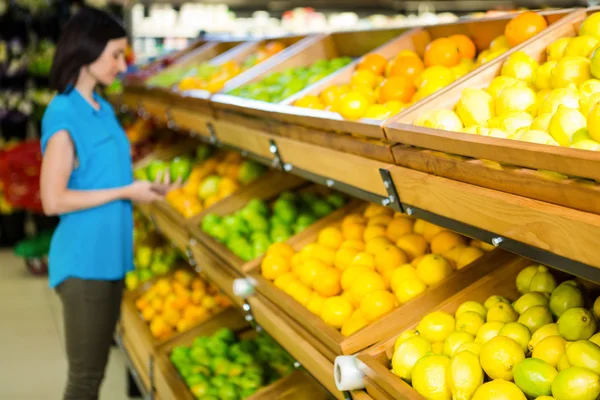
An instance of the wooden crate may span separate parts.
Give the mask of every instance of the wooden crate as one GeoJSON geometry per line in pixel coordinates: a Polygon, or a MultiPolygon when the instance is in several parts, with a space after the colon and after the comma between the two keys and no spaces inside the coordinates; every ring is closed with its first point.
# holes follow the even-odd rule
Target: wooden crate
{"type": "MultiPolygon", "coordinates": [[[[210,336],[219,329],[225,327],[230,328],[245,337],[251,337],[254,333],[238,313],[238,320],[232,320],[216,318],[210,323],[190,331],[186,335],[182,336],[160,348],[155,376],[155,385],[157,394],[164,400],[193,400],[194,397],[169,359],[169,355],[172,349],[177,346],[190,346],[197,336],[210,336]]],[[[310,375],[305,372],[298,370],[270,385],[264,387],[247,399],[252,400],[291,399],[307,400],[324,400],[328,398],[328,394],[310,375]]]]}
{"type": "MultiPolygon", "coordinates": [[[[454,273],[441,283],[430,288],[424,293],[392,311],[392,312],[348,337],[344,337],[339,331],[326,324],[320,317],[313,314],[290,296],[279,289],[270,281],[262,277],[260,267],[262,256],[243,267],[248,274],[255,282],[256,290],[277,306],[306,330],[312,334],[313,343],[319,343],[325,346],[333,357],[332,362],[336,355],[353,354],[384,339],[405,326],[407,319],[405,315],[410,315],[411,310],[416,310],[423,315],[442,301],[451,296],[492,271],[511,257],[508,253],[497,250],[488,253],[468,266],[454,273]]],[[[297,252],[307,245],[316,242],[320,230],[331,224],[342,220],[347,211],[339,211],[320,221],[288,242],[297,252]]],[[[362,211],[361,207],[353,211],[362,211]]]]}
{"type": "MultiPolygon", "coordinates": [[[[297,189],[308,185],[308,182],[293,175],[278,172],[268,181],[264,181],[259,185],[251,185],[248,190],[225,199],[211,208],[211,213],[223,217],[234,213],[241,209],[252,199],[271,200],[279,194],[283,192],[297,189]]],[[[188,230],[195,239],[216,253],[228,265],[241,273],[244,261],[230,250],[224,245],[209,235],[201,229],[201,222],[206,214],[190,218],[187,226],[188,230]]]]}
{"type": "MultiPolygon", "coordinates": [[[[508,55],[503,55],[479,69],[477,73],[464,78],[435,95],[405,110],[385,123],[384,129],[387,137],[390,141],[482,159],[492,160],[530,168],[554,171],[571,176],[600,180],[600,153],[591,151],[543,145],[462,133],[413,126],[413,122],[422,114],[431,110],[453,108],[460,98],[463,90],[467,88],[486,88],[493,79],[500,74],[502,65],[508,55]]],[[[537,36],[519,46],[519,50],[523,51],[539,62],[544,62],[546,57],[546,47],[559,38],[576,36],[582,20],[599,9],[592,9],[575,11],[537,36]]]]}
{"type": "MultiPolygon", "coordinates": [[[[375,400],[404,399],[423,399],[420,395],[409,385],[390,371],[391,359],[393,355],[394,344],[396,339],[403,331],[415,328],[425,314],[416,309],[406,315],[406,323],[403,329],[398,330],[382,342],[359,354],[358,358],[364,365],[360,367],[362,371],[366,376],[367,391],[375,400]]],[[[454,314],[459,305],[466,301],[478,301],[483,303],[490,295],[502,295],[511,300],[516,300],[520,295],[516,288],[515,280],[518,273],[524,268],[535,263],[531,261],[511,254],[501,262],[496,264],[496,268],[486,275],[454,295],[440,302],[427,312],[442,311],[454,314]]]]}
{"type": "MultiPolygon", "coordinates": [[[[129,344],[128,352],[133,359],[137,359],[140,364],[138,371],[142,376],[150,376],[149,366],[151,358],[155,359],[157,355],[156,351],[159,347],[171,342],[181,335],[186,335],[189,331],[174,335],[167,340],[159,340],[153,337],[151,333],[147,322],[143,320],[140,313],[135,306],[135,301],[144,293],[148,290],[150,286],[163,276],[154,278],[132,291],[126,292],[124,296],[121,308],[121,325],[123,333],[124,341],[129,344]]],[[[208,323],[216,317],[227,319],[235,319],[239,317],[238,313],[230,307],[221,311],[207,319],[199,323],[198,326],[208,323]]],[[[173,271],[165,277],[170,277],[176,271],[173,271]]]]}
{"type": "MultiPolygon", "coordinates": [[[[261,117],[274,119],[278,121],[319,129],[325,131],[343,133],[350,133],[377,138],[385,138],[382,127],[383,121],[363,118],[357,121],[345,120],[339,114],[334,112],[299,108],[292,105],[294,101],[306,95],[318,95],[326,88],[332,85],[348,83],[359,60],[345,68],[321,80],[303,91],[287,99],[280,104],[274,104],[219,95],[213,99],[214,107],[221,110],[226,109],[261,117]]],[[[436,25],[413,29],[388,42],[382,41],[375,47],[366,50],[363,54],[370,53],[380,54],[389,59],[393,59],[401,50],[413,50],[423,57],[426,46],[433,40],[441,37],[445,37],[455,34],[465,34],[473,38],[479,51],[486,49],[494,38],[504,33],[505,25],[515,16],[509,15],[499,17],[464,21],[446,24],[436,25]]],[[[569,10],[562,10],[542,13],[549,24],[553,24],[568,14],[569,10]]],[[[360,32],[362,36],[378,35],[380,31],[360,32]]],[[[217,118],[225,118],[226,114],[222,116],[217,111],[217,118]]],[[[521,46],[517,46],[508,53],[518,50],[521,46]]],[[[471,76],[476,73],[472,71],[471,76]]]]}
{"type": "Polygon", "coordinates": [[[597,200],[600,193],[600,185],[594,181],[586,180],[556,177],[535,170],[480,160],[423,149],[401,145],[397,145],[392,148],[397,165],[452,179],[555,204],[579,210],[600,214],[600,204],[597,200]]]}

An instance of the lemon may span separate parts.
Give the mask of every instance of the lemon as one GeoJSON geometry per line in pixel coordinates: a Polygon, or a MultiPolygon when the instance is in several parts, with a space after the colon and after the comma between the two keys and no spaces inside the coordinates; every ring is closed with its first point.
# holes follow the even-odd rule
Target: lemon
{"type": "Polygon", "coordinates": [[[478,125],[485,126],[488,120],[494,116],[494,100],[490,94],[480,89],[470,89],[468,88],[463,90],[460,99],[456,105],[456,113],[462,121],[465,126],[478,125]]]}
{"type": "Polygon", "coordinates": [[[435,285],[448,277],[453,271],[453,269],[449,262],[442,256],[435,254],[428,254],[423,257],[416,268],[418,279],[429,286],[435,285]]]}
{"type": "Polygon", "coordinates": [[[489,46],[489,50],[493,52],[496,51],[507,50],[511,47],[510,46],[507,39],[505,35],[500,35],[491,41],[489,46]]]}
{"type": "Polygon", "coordinates": [[[600,42],[598,39],[592,36],[582,35],[574,38],[569,42],[565,48],[564,53],[564,57],[573,56],[580,56],[588,58],[592,52],[595,48],[600,42]]]}
{"type": "Polygon", "coordinates": [[[549,113],[554,114],[561,104],[573,109],[579,109],[579,103],[581,96],[574,85],[565,88],[555,89],[550,93],[542,103],[538,111],[538,114],[549,113]]]}
{"type": "Polygon", "coordinates": [[[586,97],[581,98],[579,103],[580,107],[580,111],[586,118],[588,117],[590,113],[592,108],[599,102],[600,102],[600,92],[596,92],[586,97]]]}
{"type": "Polygon", "coordinates": [[[591,342],[596,344],[600,346],[600,333],[597,333],[588,339],[591,342]]]}
{"type": "Polygon", "coordinates": [[[528,350],[533,351],[536,345],[541,341],[547,337],[552,336],[559,336],[560,334],[558,328],[558,324],[554,323],[550,323],[539,328],[536,332],[532,334],[531,339],[528,345],[528,350]]]}
{"type": "Polygon", "coordinates": [[[505,324],[501,322],[487,322],[481,327],[477,333],[475,341],[476,343],[485,344],[490,340],[495,337],[499,335],[499,331],[503,328],[505,324]]]}
{"type": "Polygon", "coordinates": [[[556,400],[595,400],[600,394],[600,376],[593,372],[585,368],[575,367],[571,367],[559,372],[552,385],[552,394],[556,400]]]}
{"type": "Polygon", "coordinates": [[[457,309],[455,315],[458,318],[461,314],[465,312],[470,311],[477,313],[483,318],[485,318],[487,314],[487,309],[481,303],[474,301],[469,301],[462,303],[457,309]]]}
{"type": "Polygon", "coordinates": [[[557,367],[559,361],[561,357],[565,352],[565,347],[567,342],[560,336],[550,336],[541,340],[534,348],[532,352],[532,357],[537,358],[543,360],[554,367],[557,367]]]}
{"type": "Polygon", "coordinates": [[[460,346],[455,352],[455,354],[457,354],[464,351],[470,352],[478,357],[479,357],[483,345],[480,343],[472,342],[468,342],[470,343],[465,343],[460,346]]]}
{"type": "Polygon", "coordinates": [[[416,363],[428,353],[432,351],[431,343],[422,337],[418,336],[415,336],[404,340],[395,351],[392,358],[392,372],[396,375],[405,380],[410,381],[412,378],[412,372],[416,363]]]}
{"type": "Polygon", "coordinates": [[[352,316],[347,320],[343,324],[340,332],[345,337],[349,336],[363,328],[369,324],[369,321],[365,317],[361,315],[352,316]]]}
{"type": "Polygon", "coordinates": [[[454,79],[456,80],[469,73],[473,68],[474,64],[473,60],[464,58],[460,61],[458,65],[455,66],[450,68],[450,69],[453,74],[454,79]]]}
{"type": "Polygon", "coordinates": [[[439,342],[432,344],[432,351],[433,353],[442,355],[443,353],[443,343],[439,342]]]}
{"type": "Polygon", "coordinates": [[[596,79],[590,79],[583,82],[583,83],[578,86],[578,90],[582,97],[586,98],[596,93],[600,93],[600,80],[596,79]]]}
{"type": "MultiPolygon", "coordinates": [[[[516,281],[517,290],[523,294],[530,292],[529,288],[531,281],[533,277],[538,271],[539,265],[531,265],[521,270],[517,276],[516,281]]],[[[531,129],[537,129],[532,127],[531,129]]],[[[553,114],[548,114],[551,115],[553,114]]]]}
{"type": "MultiPolygon", "coordinates": [[[[529,128],[533,121],[533,117],[529,113],[522,111],[516,111],[496,117],[497,121],[497,125],[495,128],[499,129],[501,132],[505,132],[511,134],[523,128],[529,128]]],[[[494,137],[493,133],[491,131],[485,135],[494,137]]],[[[497,133],[495,137],[498,137],[497,133]]]]}
{"type": "Polygon", "coordinates": [[[422,293],[427,290],[427,285],[420,280],[416,278],[412,278],[403,280],[397,283],[394,293],[399,302],[403,304],[409,301],[422,293]]]}
{"type": "Polygon", "coordinates": [[[565,50],[568,45],[573,38],[560,38],[548,46],[546,50],[547,56],[547,61],[555,60],[557,61],[563,58],[565,50]]]}
{"type": "Polygon", "coordinates": [[[503,379],[513,381],[513,368],[521,361],[525,358],[523,350],[519,344],[512,339],[504,336],[496,336],[483,345],[480,356],[481,366],[489,377],[493,379],[503,379]]]}
{"type": "MultiPolygon", "coordinates": [[[[493,307],[499,304],[500,303],[510,304],[510,302],[505,297],[496,295],[491,295],[484,303],[484,307],[488,310],[493,307]]],[[[487,311],[486,314],[487,316],[487,311]]]]}
{"type": "Polygon", "coordinates": [[[505,89],[509,87],[527,87],[527,84],[525,82],[512,77],[504,76],[496,76],[488,86],[487,90],[486,88],[487,93],[491,95],[493,99],[497,99],[501,92],[505,89]]]}
{"type": "Polygon", "coordinates": [[[454,81],[454,75],[450,69],[444,66],[439,65],[427,68],[423,71],[415,81],[415,86],[420,89],[427,85],[432,86],[430,87],[437,86],[442,87],[448,85],[454,81]]]}
{"type": "Polygon", "coordinates": [[[551,118],[548,129],[548,133],[562,146],[569,146],[571,143],[571,138],[575,132],[587,126],[587,121],[583,114],[576,110],[567,107],[563,105],[558,107],[557,111],[551,118]]]}
{"type": "Polygon", "coordinates": [[[552,78],[552,70],[557,66],[557,61],[548,61],[541,65],[537,70],[534,81],[535,87],[539,90],[548,89],[552,89],[551,76],[552,78]]]}
{"type": "Polygon", "coordinates": [[[506,323],[515,321],[519,318],[517,313],[510,304],[500,303],[489,309],[487,315],[486,322],[493,322],[498,321],[506,323]]]}
{"type": "Polygon", "coordinates": [[[600,39],[600,14],[596,12],[587,17],[581,24],[579,33],[580,35],[591,36],[600,39]]]}
{"type": "Polygon", "coordinates": [[[571,84],[579,85],[592,77],[590,70],[590,61],[588,58],[579,56],[573,56],[571,57],[564,57],[560,60],[559,60],[552,73],[551,81],[553,88],[563,88],[571,84]]]}
{"type": "Polygon", "coordinates": [[[572,148],[586,150],[596,151],[600,151],[600,142],[597,142],[593,140],[587,140],[583,139],[585,140],[576,141],[570,146],[568,147],[572,148]]]}
{"type": "Polygon", "coordinates": [[[600,107],[597,102],[591,109],[587,118],[587,126],[589,134],[593,140],[600,142],[600,107]]]}
{"type": "Polygon", "coordinates": [[[549,134],[543,131],[537,130],[529,130],[524,132],[515,138],[520,141],[534,143],[558,146],[558,142],[549,134]]]}
{"type": "Polygon", "coordinates": [[[526,311],[530,308],[534,306],[548,306],[549,301],[547,295],[543,293],[537,292],[529,292],[521,296],[514,304],[514,310],[521,314],[526,311]]]}
{"type": "Polygon", "coordinates": [[[432,354],[421,358],[415,365],[412,371],[412,386],[420,395],[427,399],[438,400],[450,400],[451,394],[448,382],[448,377],[450,373],[450,358],[444,355],[432,354]]]}
{"type": "Polygon", "coordinates": [[[531,112],[533,109],[537,101],[536,93],[530,87],[523,87],[513,86],[504,89],[499,95],[496,101],[496,114],[500,116],[519,111],[531,112]]]}
{"type": "Polygon", "coordinates": [[[408,339],[413,337],[418,336],[416,330],[408,330],[404,332],[396,339],[394,346],[394,350],[396,350],[400,344],[407,340],[408,339]]]}
{"type": "Polygon", "coordinates": [[[455,329],[455,320],[453,316],[445,312],[439,311],[435,311],[425,316],[417,326],[417,332],[432,343],[439,342],[443,342],[455,329]]]}
{"type": "Polygon", "coordinates": [[[571,367],[571,366],[568,361],[568,358],[565,352],[561,357],[557,366],[557,368],[559,372],[571,367]]]}
{"type": "MultiPolygon", "coordinates": [[[[539,266],[536,274],[532,278],[530,284],[530,291],[540,292],[545,293],[551,293],[556,287],[556,281],[553,276],[548,270],[548,268],[544,266],[539,266]]],[[[569,109],[563,108],[564,111],[569,109]]],[[[555,114],[553,118],[557,115],[555,114]]]]}
{"type": "Polygon", "coordinates": [[[390,285],[393,291],[395,291],[398,284],[404,280],[413,279],[417,279],[416,268],[409,264],[404,264],[393,271],[390,282],[390,285]]]}
{"type": "Polygon", "coordinates": [[[540,396],[535,399],[536,400],[555,400],[554,397],[550,396],[540,396]]]}
{"type": "Polygon", "coordinates": [[[597,48],[591,53],[590,58],[590,70],[593,77],[598,78],[600,79],[600,53],[597,48]]]}
{"type": "Polygon", "coordinates": [[[541,396],[548,396],[552,394],[552,384],[558,372],[553,366],[540,359],[532,358],[528,358],[516,365],[513,371],[515,384],[529,397],[534,398],[541,396]]]}
{"type": "Polygon", "coordinates": [[[499,332],[499,336],[504,336],[508,337],[512,339],[520,345],[525,353],[527,352],[528,348],[528,344],[531,339],[531,334],[528,328],[524,325],[520,323],[516,322],[510,322],[505,325],[499,332]]]}
{"type": "Polygon", "coordinates": [[[600,347],[599,345],[588,340],[580,340],[566,345],[566,352],[568,363],[572,366],[586,368],[600,375],[600,347]]]}
{"type": "Polygon", "coordinates": [[[441,109],[442,110],[436,110],[429,114],[425,121],[424,120],[423,126],[429,128],[460,132],[464,127],[462,122],[458,116],[453,111],[441,109]]]}
{"type": "Polygon", "coordinates": [[[524,312],[521,315],[517,321],[528,327],[532,334],[533,334],[540,328],[545,325],[553,323],[552,315],[549,309],[545,306],[534,306],[529,308],[524,312]]]}
{"type": "Polygon", "coordinates": [[[464,351],[453,356],[450,363],[450,369],[448,378],[453,400],[466,400],[471,399],[475,392],[483,383],[484,375],[477,356],[467,351],[464,351]]]}
{"type": "Polygon", "coordinates": [[[512,382],[501,379],[496,379],[486,383],[479,387],[472,398],[472,400],[526,400],[526,398],[522,391],[512,382]]]}
{"type": "Polygon", "coordinates": [[[593,306],[593,313],[596,318],[596,319],[600,319],[600,296],[595,299],[593,306]]]}
{"type": "Polygon", "coordinates": [[[452,332],[446,339],[443,344],[443,354],[449,357],[452,357],[460,346],[465,343],[474,342],[474,335],[464,332],[452,332]]]}
{"type": "Polygon", "coordinates": [[[501,72],[502,76],[512,77],[526,82],[528,86],[533,86],[533,80],[538,67],[538,63],[525,53],[521,51],[513,53],[502,65],[501,72]]]}
{"type": "Polygon", "coordinates": [[[593,314],[585,308],[570,308],[563,313],[557,322],[559,331],[562,337],[569,341],[586,340],[590,338],[596,331],[596,323],[593,314]]]}
{"type": "Polygon", "coordinates": [[[474,126],[465,127],[462,132],[464,133],[473,134],[478,134],[478,129],[481,128],[477,125],[472,125],[474,126]]]}
{"type": "Polygon", "coordinates": [[[474,336],[477,335],[478,330],[485,324],[485,319],[481,315],[476,312],[472,311],[467,311],[462,313],[456,317],[456,331],[461,332],[465,332],[474,336]]]}
{"type": "Polygon", "coordinates": [[[585,305],[584,296],[580,288],[566,283],[562,283],[552,292],[549,303],[549,307],[553,315],[558,318],[569,308],[582,307],[585,305]]]}

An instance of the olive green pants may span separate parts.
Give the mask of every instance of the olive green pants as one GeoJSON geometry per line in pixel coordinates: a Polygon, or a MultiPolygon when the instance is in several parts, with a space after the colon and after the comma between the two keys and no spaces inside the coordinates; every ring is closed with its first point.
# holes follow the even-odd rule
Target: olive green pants
{"type": "Polygon", "coordinates": [[[97,400],[99,396],[99,390],[104,376],[114,332],[119,315],[123,291],[123,281],[85,280],[74,278],[69,278],[56,287],[63,306],[66,349],[68,361],[68,381],[63,400],[97,400]]]}

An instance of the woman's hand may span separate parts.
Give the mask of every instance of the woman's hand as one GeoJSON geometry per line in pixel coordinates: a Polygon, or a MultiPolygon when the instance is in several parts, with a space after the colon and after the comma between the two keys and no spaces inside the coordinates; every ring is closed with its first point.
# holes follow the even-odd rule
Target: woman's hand
{"type": "Polygon", "coordinates": [[[143,203],[149,203],[160,200],[165,196],[156,188],[154,183],[147,181],[140,181],[142,180],[134,182],[130,185],[125,188],[125,198],[126,198],[134,202],[143,203]]]}
{"type": "Polygon", "coordinates": [[[181,187],[182,181],[180,176],[175,182],[171,182],[170,174],[168,168],[163,175],[160,171],[153,185],[154,190],[164,196],[169,192],[176,189],[181,187]]]}

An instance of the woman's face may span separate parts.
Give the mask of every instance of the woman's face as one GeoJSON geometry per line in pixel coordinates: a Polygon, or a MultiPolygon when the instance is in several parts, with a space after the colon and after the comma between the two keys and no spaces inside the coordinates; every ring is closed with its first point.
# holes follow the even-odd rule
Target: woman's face
{"type": "Polygon", "coordinates": [[[91,64],[89,66],[89,72],[100,84],[109,85],[115,80],[118,74],[126,71],[127,67],[125,59],[125,51],[127,44],[127,38],[112,39],[108,42],[99,58],[91,64]]]}

